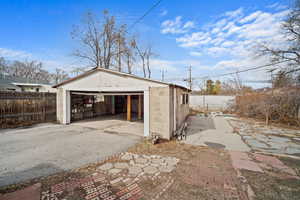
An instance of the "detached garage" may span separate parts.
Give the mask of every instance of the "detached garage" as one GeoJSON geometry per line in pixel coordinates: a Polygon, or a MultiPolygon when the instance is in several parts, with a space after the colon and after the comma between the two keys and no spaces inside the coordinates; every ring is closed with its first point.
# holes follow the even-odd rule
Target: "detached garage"
{"type": "Polygon", "coordinates": [[[92,118],[103,120],[107,119],[107,116],[120,118],[127,121],[138,121],[143,123],[143,130],[140,136],[148,137],[156,134],[162,138],[169,139],[173,136],[174,132],[181,126],[189,113],[189,92],[191,91],[184,87],[144,78],[116,71],[100,68],[93,68],[93,69],[73,78],[54,86],[57,90],[57,121],[63,124],[68,124],[77,121],[92,118]]]}

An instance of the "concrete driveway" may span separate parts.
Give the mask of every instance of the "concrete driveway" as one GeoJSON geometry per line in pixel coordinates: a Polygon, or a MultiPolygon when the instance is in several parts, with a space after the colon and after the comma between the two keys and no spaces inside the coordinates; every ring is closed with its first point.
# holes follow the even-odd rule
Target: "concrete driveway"
{"type": "Polygon", "coordinates": [[[188,120],[188,124],[189,124],[187,132],[187,139],[183,141],[188,144],[203,146],[209,146],[213,148],[217,148],[229,150],[239,151],[243,151],[247,152],[251,150],[243,141],[239,134],[233,133],[233,129],[225,118],[220,116],[218,117],[208,117],[194,116],[190,116],[188,120]]]}
{"type": "Polygon", "coordinates": [[[52,174],[58,172],[75,168],[102,160],[108,156],[121,152],[140,141],[141,137],[130,135],[110,134],[105,132],[101,129],[85,127],[83,123],[77,124],[76,123],[69,125],[47,124],[40,125],[30,128],[3,130],[0,131],[0,186],[11,184],[38,177],[52,174]]]}

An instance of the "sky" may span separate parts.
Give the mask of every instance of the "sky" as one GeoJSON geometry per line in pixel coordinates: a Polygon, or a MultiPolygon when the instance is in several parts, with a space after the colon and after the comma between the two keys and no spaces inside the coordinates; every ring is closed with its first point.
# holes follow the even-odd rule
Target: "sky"
{"type": "MultiPolygon", "coordinates": [[[[257,44],[265,43],[274,47],[283,47],[286,39],[281,30],[281,24],[288,13],[291,1],[285,0],[228,0],[224,1],[216,0],[203,1],[199,0],[164,0],[128,32],[137,35],[141,46],[151,45],[156,55],[151,61],[154,79],[161,79],[161,70],[165,70],[165,80],[185,84],[179,80],[187,77],[188,66],[192,66],[192,75],[195,79],[194,86],[200,85],[204,77],[213,79],[228,80],[234,77],[218,77],[219,74],[237,71],[269,63],[268,58],[255,56],[257,44]]],[[[0,56],[13,60],[38,60],[43,62],[47,70],[52,71],[56,68],[62,68],[69,71],[74,67],[85,65],[71,54],[78,45],[77,41],[72,40],[71,36],[72,26],[80,24],[83,16],[86,12],[90,11],[100,16],[104,9],[109,10],[110,14],[116,16],[117,23],[124,23],[129,26],[145,13],[158,0],[38,0],[0,0],[0,56]]],[[[250,80],[269,80],[269,74],[264,69],[240,74],[239,77],[246,83],[250,80]]],[[[134,69],[137,74],[142,75],[138,62],[134,69]]],[[[255,82],[250,85],[256,88],[255,82]]]]}

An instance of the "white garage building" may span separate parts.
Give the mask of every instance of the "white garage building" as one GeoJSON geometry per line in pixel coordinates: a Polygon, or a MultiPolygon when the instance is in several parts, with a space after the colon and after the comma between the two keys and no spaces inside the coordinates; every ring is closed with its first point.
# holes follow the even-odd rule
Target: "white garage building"
{"type": "Polygon", "coordinates": [[[153,135],[158,135],[163,138],[170,139],[174,133],[183,123],[189,113],[189,95],[190,90],[181,86],[139,77],[129,74],[101,68],[93,68],[93,69],[59,84],[54,86],[57,90],[57,120],[61,123],[68,124],[78,120],[97,117],[97,119],[102,116],[124,114],[124,118],[129,121],[136,120],[141,120],[144,124],[144,130],[141,136],[147,137],[153,135]]]}

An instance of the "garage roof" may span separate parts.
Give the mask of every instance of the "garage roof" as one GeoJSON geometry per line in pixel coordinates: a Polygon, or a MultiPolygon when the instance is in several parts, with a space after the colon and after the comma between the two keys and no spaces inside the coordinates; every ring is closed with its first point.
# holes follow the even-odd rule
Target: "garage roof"
{"type": "Polygon", "coordinates": [[[69,79],[58,84],[53,86],[53,88],[56,88],[60,86],[74,81],[89,75],[97,71],[102,71],[108,73],[114,74],[120,76],[125,76],[137,79],[151,82],[168,85],[171,86],[180,88],[186,90],[191,91],[191,90],[185,87],[179,85],[173,84],[168,83],[159,81],[146,78],[144,78],[134,75],[122,72],[119,72],[114,70],[106,69],[98,67],[96,67],[92,69],[83,73],[83,74],[77,76],[69,79]]]}

